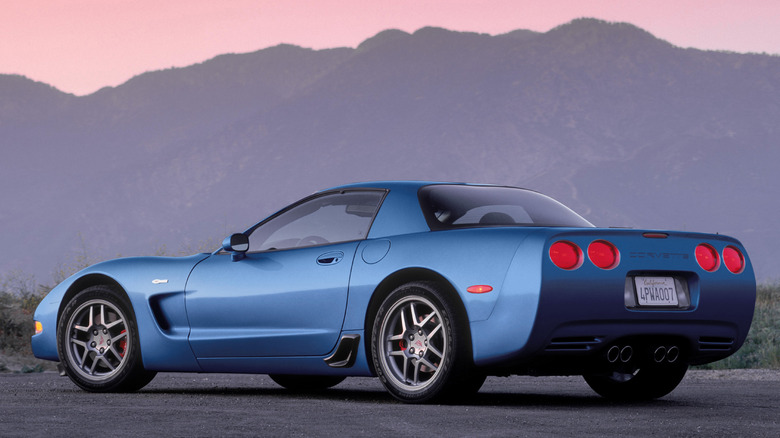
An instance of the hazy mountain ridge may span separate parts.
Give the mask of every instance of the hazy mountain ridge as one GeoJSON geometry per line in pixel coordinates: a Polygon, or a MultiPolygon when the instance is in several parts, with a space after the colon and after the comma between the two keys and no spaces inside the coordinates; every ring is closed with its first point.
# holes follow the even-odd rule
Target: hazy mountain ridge
{"type": "Polygon", "coordinates": [[[299,196],[333,185],[365,179],[440,179],[523,185],[551,194],[600,225],[688,229],[732,234],[744,241],[762,278],[778,278],[778,264],[771,259],[773,243],[780,237],[774,224],[780,210],[778,127],[780,111],[780,57],[677,48],[632,25],[583,19],[540,33],[520,30],[497,36],[424,28],[412,34],[396,30],[383,31],[354,49],[344,48],[318,51],[283,45],[247,54],[220,56],[195,66],[145,73],[116,88],[105,88],[89,96],[76,97],[17,76],[0,76],[0,136],[5,157],[0,164],[0,218],[10,232],[2,234],[5,247],[20,250],[0,257],[0,273],[15,267],[44,274],[79,248],[78,233],[87,238],[87,250],[99,257],[152,252],[163,244],[174,249],[242,229],[299,196]]]}

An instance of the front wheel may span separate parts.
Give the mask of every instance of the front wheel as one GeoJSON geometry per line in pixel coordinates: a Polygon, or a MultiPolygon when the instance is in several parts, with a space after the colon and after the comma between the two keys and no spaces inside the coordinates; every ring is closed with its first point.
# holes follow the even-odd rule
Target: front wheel
{"type": "Polygon", "coordinates": [[[406,284],[396,289],[385,298],[379,309],[374,322],[371,341],[372,357],[375,369],[382,383],[394,397],[404,402],[417,403],[429,401],[447,394],[458,393],[459,385],[466,378],[469,360],[468,342],[465,329],[459,326],[452,303],[434,284],[420,282],[406,284]]]}
{"type": "Polygon", "coordinates": [[[609,399],[625,401],[631,401],[650,400],[662,397],[673,391],[679,384],[687,372],[688,366],[684,364],[675,366],[649,366],[640,368],[632,373],[620,373],[616,372],[606,375],[588,375],[584,376],[586,383],[598,394],[609,399]]]}
{"type": "Polygon", "coordinates": [[[156,373],[144,370],[142,362],[137,328],[131,306],[125,296],[106,286],[92,286],[79,293],[66,305],[60,318],[57,334],[58,338],[58,353],[65,372],[74,383],[83,389],[93,392],[110,392],[133,391],[141,388],[152,380],[156,373]]]}

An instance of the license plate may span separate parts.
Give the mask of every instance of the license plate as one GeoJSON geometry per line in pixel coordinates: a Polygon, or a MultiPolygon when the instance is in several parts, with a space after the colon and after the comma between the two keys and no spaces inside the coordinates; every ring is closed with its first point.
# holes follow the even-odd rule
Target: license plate
{"type": "Polygon", "coordinates": [[[634,279],[638,303],[641,306],[678,306],[678,297],[674,278],[670,277],[635,277],[634,279]]]}

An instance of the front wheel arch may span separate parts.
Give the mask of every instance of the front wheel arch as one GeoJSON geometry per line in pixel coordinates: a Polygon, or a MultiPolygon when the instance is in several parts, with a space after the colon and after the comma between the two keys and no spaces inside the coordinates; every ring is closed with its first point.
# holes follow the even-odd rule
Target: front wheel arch
{"type": "Polygon", "coordinates": [[[384,279],[375,289],[367,308],[364,324],[365,331],[364,344],[367,362],[373,376],[377,375],[373,362],[373,357],[371,351],[371,342],[374,320],[384,299],[397,288],[407,283],[422,282],[430,283],[446,294],[455,308],[455,315],[456,321],[465,331],[466,344],[472,363],[473,359],[472,339],[468,315],[463,301],[452,284],[440,274],[434,271],[422,268],[408,268],[393,273],[384,279]]]}
{"type": "MultiPolygon", "coordinates": [[[[114,279],[106,275],[92,273],[94,274],[88,274],[78,279],[72,283],[60,301],[57,316],[57,325],[59,325],[59,321],[67,304],[79,293],[93,286],[104,286],[112,289],[115,293],[123,295],[125,299],[129,302],[129,297],[123,287],[114,279]]],[[[131,308],[131,313],[135,310],[131,308]]]]}

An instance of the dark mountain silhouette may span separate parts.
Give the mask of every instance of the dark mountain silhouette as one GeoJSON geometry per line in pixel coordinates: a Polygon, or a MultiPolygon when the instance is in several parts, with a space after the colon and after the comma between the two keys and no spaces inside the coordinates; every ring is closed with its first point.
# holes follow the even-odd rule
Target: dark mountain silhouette
{"type": "Polygon", "coordinates": [[[412,34],[396,30],[383,31],[354,49],[310,50],[286,44],[246,54],[223,55],[190,67],[145,73],[120,86],[79,98],[18,76],[0,76],[0,220],[3,225],[0,273],[15,269],[46,275],[82,251],[94,258],[153,253],[163,246],[171,251],[217,241],[233,231],[244,229],[287,203],[316,190],[352,181],[384,179],[425,179],[482,182],[527,186],[554,196],[598,225],[681,229],[730,234],[745,242],[761,280],[780,278],[774,252],[780,240],[776,217],[780,217],[780,127],[780,56],[680,49],[630,24],[580,19],[543,33],[520,30],[497,36],[424,28],[412,34]]]}

